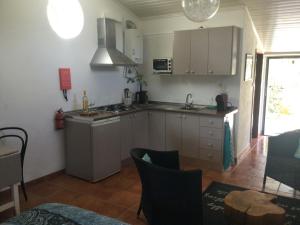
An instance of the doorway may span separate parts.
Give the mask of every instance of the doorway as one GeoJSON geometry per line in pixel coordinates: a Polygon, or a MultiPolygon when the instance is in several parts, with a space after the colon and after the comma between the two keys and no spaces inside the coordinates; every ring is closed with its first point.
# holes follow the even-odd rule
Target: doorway
{"type": "Polygon", "coordinates": [[[257,138],[262,134],[261,131],[260,126],[261,98],[262,92],[263,72],[263,65],[264,55],[261,53],[256,52],[255,63],[255,70],[254,89],[253,104],[252,123],[252,139],[257,138]]]}
{"type": "Polygon", "coordinates": [[[286,56],[282,57],[267,57],[266,89],[264,117],[264,126],[263,131],[264,135],[275,135],[300,128],[300,103],[299,99],[300,93],[300,56],[286,56]]]}

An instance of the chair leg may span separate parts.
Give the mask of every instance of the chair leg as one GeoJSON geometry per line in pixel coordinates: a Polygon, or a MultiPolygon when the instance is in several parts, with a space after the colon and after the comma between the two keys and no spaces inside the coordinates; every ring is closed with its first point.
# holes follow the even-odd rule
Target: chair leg
{"type": "Polygon", "coordinates": [[[137,213],[137,217],[139,217],[142,209],[142,201],[141,199],[140,203],[137,213]]]}
{"type": "Polygon", "coordinates": [[[29,200],[28,199],[26,191],[25,186],[24,180],[22,178],[21,185],[22,191],[24,195],[25,201],[29,200]]]}
{"type": "Polygon", "coordinates": [[[20,207],[19,196],[19,192],[18,185],[16,184],[12,186],[11,189],[13,199],[15,210],[16,215],[19,215],[20,213],[20,207]]]}
{"type": "Polygon", "coordinates": [[[265,189],[266,181],[267,176],[265,175],[263,181],[263,185],[262,190],[264,193],[265,189]]]}
{"type": "Polygon", "coordinates": [[[279,183],[276,194],[277,196],[278,194],[282,183],[279,183]]]}

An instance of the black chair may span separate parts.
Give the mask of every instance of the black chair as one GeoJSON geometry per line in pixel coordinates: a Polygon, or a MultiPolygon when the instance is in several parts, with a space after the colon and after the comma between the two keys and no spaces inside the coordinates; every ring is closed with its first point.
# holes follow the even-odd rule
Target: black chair
{"type": "Polygon", "coordinates": [[[181,171],[179,168],[179,160],[178,151],[168,151],[164,152],[145,149],[131,149],[131,155],[136,165],[142,184],[142,191],[140,207],[137,213],[138,217],[142,209],[147,220],[150,225],[203,225],[202,198],[202,173],[200,170],[188,171],[181,171]],[[151,163],[147,162],[141,158],[147,153],[151,159],[151,163]]]}
{"type": "Polygon", "coordinates": [[[3,127],[5,128],[0,128],[0,140],[6,138],[14,138],[18,139],[21,143],[21,148],[20,152],[21,158],[21,163],[22,175],[21,186],[24,196],[24,197],[27,202],[27,195],[25,187],[23,171],[24,162],[26,150],[28,142],[28,135],[26,131],[22,128],[16,127],[3,127]]]}
{"type": "Polygon", "coordinates": [[[282,183],[294,188],[296,190],[300,190],[300,159],[295,158],[294,156],[299,144],[300,134],[300,130],[296,130],[294,131],[290,131],[277,136],[269,137],[268,140],[268,152],[266,165],[263,184],[263,191],[265,188],[266,178],[270,177],[282,183]]]}

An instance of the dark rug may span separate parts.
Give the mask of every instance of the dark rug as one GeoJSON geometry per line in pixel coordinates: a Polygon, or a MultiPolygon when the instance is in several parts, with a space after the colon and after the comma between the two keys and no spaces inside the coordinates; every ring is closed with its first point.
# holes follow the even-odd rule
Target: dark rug
{"type": "MultiPolygon", "coordinates": [[[[224,184],[216,182],[213,182],[207,189],[203,194],[204,212],[204,225],[230,225],[226,220],[224,216],[224,201],[223,201],[225,197],[229,192],[237,190],[237,191],[246,190],[245,188],[224,184]]],[[[286,210],[286,220],[285,225],[300,225],[300,200],[284,197],[278,196],[276,202],[278,205],[286,210]]]]}

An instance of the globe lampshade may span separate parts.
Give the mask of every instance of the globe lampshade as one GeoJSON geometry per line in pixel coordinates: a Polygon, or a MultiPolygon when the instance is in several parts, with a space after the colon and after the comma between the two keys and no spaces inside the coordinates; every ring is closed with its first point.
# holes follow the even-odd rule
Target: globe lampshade
{"type": "Polygon", "coordinates": [[[182,0],[181,4],[185,15],[187,18],[195,22],[201,22],[212,18],[217,12],[219,8],[220,4],[220,0],[182,0]]]}

